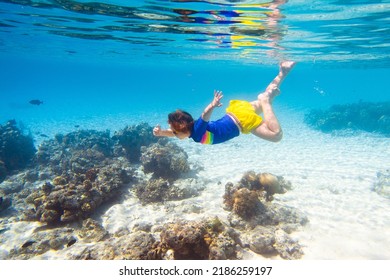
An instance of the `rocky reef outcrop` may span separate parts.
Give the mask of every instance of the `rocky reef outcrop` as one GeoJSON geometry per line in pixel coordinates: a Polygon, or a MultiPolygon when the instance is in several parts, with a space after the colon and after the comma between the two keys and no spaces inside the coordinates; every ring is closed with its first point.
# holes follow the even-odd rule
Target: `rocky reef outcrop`
{"type": "Polygon", "coordinates": [[[390,170],[386,170],[386,171],[377,173],[377,179],[374,184],[373,186],[373,190],[378,193],[378,194],[388,198],[390,198],[390,170]]]}
{"type": "Polygon", "coordinates": [[[158,142],[141,148],[141,156],[140,158],[143,171],[147,174],[151,174],[153,177],[146,181],[140,181],[134,188],[134,192],[143,204],[168,201],[171,200],[179,200],[198,195],[199,191],[199,188],[190,187],[187,181],[183,178],[190,170],[187,153],[180,147],[174,143],[162,139],[158,142]]]}
{"type": "Polygon", "coordinates": [[[160,142],[147,146],[142,147],[141,152],[141,157],[140,157],[142,166],[145,173],[152,173],[154,178],[163,178],[171,181],[179,178],[181,174],[189,171],[188,156],[186,152],[181,148],[177,145],[171,142],[164,142],[160,141],[160,142]]]}
{"type": "Polygon", "coordinates": [[[185,181],[180,181],[181,184],[177,183],[174,183],[162,178],[154,179],[153,178],[147,181],[140,182],[133,188],[135,194],[141,202],[142,204],[155,203],[161,203],[167,201],[180,200],[192,197],[198,195],[201,190],[201,188],[188,185],[185,181]]]}
{"type": "Polygon", "coordinates": [[[11,249],[7,258],[8,259],[27,260],[43,254],[51,250],[56,251],[63,250],[75,244],[78,240],[75,229],[71,227],[63,227],[59,228],[50,228],[43,230],[38,230],[32,233],[29,238],[24,241],[17,247],[11,249]]]}
{"type": "Polygon", "coordinates": [[[41,187],[34,191],[27,197],[26,201],[35,206],[24,213],[27,220],[37,220],[49,224],[55,224],[61,222],[70,222],[89,217],[101,204],[119,196],[122,187],[129,183],[132,179],[131,169],[124,167],[108,165],[101,167],[90,169],[83,173],[77,173],[66,176],[59,176],[54,178],[52,183],[48,182],[44,183],[41,187]]]}
{"type": "Polygon", "coordinates": [[[32,160],[33,165],[9,176],[0,186],[0,210],[2,219],[0,225],[0,244],[6,244],[15,223],[22,227],[31,224],[34,230],[24,236],[10,249],[0,251],[0,257],[6,259],[44,259],[59,255],[64,259],[91,259],[106,260],[121,259],[144,260],[210,260],[243,259],[247,253],[289,259],[299,259],[303,253],[301,245],[289,235],[306,223],[307,219],[294,209],[275,202],[275,196],[285,193],[292,185],[282,177],[267,173],[246,172],[237,184],[227,183],[221,209],[222,215],[209,216],[201,208],[202,203],[196,198],[210,182],[205,178],[197,177],[194,165],[189,163],[187,153],[179,146],[166,139],[150,138],[152,128],[141,124],[127,128],[111,137],[108,131],[81,130],[62,135],[58,134],[54,139],[43,142],[32,160]],[[117,207],[123,208],[128,202],[132,213],[119,229],[109,225],[106,229],[102,217],[117,207]],[[153,223],[147,220],[138,220],[145,215],[145,211],[166,211],[167,215],[155,218],[153,223]],[[187,205],[192,203],[196,206],[193,212],[187,205]]]}
{"type": "Polygon", "coordinates": [[[0,183],[5,179],[7,175],[11,174],[13,171],[22,169],[26,167],[31,161],[36,151],[31,135],[25,135],[21,129],[17,125],[16,121],[10,120],[4,125],[0,125],[0,183]]]}
{"type": "Polygon", "coordinates": [[[33,206],[24,212],[24,218],[28,220],[36,220],[49,224],[56,224],[60,222],[70,222],[89,217],[98,208],[104,203],[119,197],[123,187],[127,186],[134,178],[134,169],[126,159],[115,156],[114,150],[116,143],[110,136],[108,131],[102,132],[91,130],[81,130],[64,135],[58,134],[54,139],[41,143],[35,158],[36,165],[29,176],[35,177],[45,181],[40,187],[32,189],[25,201],[33,206]]]}
{"type": "Polygon", "coordinates": [[[289,237],[289,233],[300,228],[308,222],[307,218],[300,213],[295,209],[272,202],[274,194],[282,194],[291,188],[291,183],[287,181],[282,177],[267,173],[259,173],[257,174],[253,171],[248,171],[237,184],[227,183],[225,187],[224,201],[225,209],[232,212],[228,216],[228,220],[231,226],[235,229],[243,232],[242,237],[243,244],[248,247],[254,252],[266,256],[278,255],[285,259],[298,259],[302,257],[303,253],[302,247],[298,243],[289,237]]]}
{"type": "Polygon", "coordinates": [[[107,238],[103,241],[87,247],[77,255],[72,257],[75,259],[102,259],[106,260],[121,259],[144,260],[200,260],[217,259],[221,260],[232,259],[237,259],[238,237],[234,231],[225,225],[217,218],[213,218],[202,221],[195,221],[179,220],[175,222],[170,222],[157,227],[154,232],[141,230],[131,232],[127,230],[121,230],[107,238]]]}
{"type": "Polygon", "coordinates": [[[380,102],[376,103],[368,102],[361,102],[342,105],[335,105],[326,110],[313,110],[306,114],[304,120],[309,126],[327,133],[340,130],[348,129],[357,130],[361,130],[369,132],[373,132],[385,135],[386,137],[390,137],[390,102],[380,102]]]}
{"type": "Polygon", "coordinates": [[[237,259],[238,236],[232,229],[226,226],[216,217],[203,221],[189,221],[181,220],[163,225],[160,235],[160,242],[155,246],[155,250],[154,258],[159,259],[190,260],[216,260],[237,259]]]}
{"type": "Polygon", "coordinates": [[[35,159],[37,166],[40,170],[47,169],[47,173],[54,174],[58,176],[62,175],[66,176],[72,173],[85,173],[93,168],[97,165],[99,166],[108,165],[105,161],[114,157],[113,151],[114,141],[111,139],[109,131],[102,132],[93,130],[80,130],[63,135],[61,134],[57,134],[54,139],[45,141],[40,145],[36,154],[35,159]]]}
{"type": "Polygon", "coordinates": [[[119,145],[116,148],[115,153],[118,155],[124,155],[130,162],[134,163],[138,163],[140,160],[141,151],[141,147],[150,145],[157,142],[157,138],[153,135],[151,126],[146,123],[141,123],[141,124],[130,126],[128,126],[123,129],[116,132],[112,138],[113,140],[118,142],[119,145]]]}

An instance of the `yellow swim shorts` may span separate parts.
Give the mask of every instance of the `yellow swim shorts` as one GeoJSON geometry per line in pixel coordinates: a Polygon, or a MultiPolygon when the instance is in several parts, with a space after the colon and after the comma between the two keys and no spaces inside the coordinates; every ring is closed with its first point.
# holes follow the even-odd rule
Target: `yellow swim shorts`
{"type": "Polygon", "coordinates": [[[253,107],[250,102],[239,100],[231,100],[227,109],[226,108],[226,113],[233,115],[235,119],[239,121],[239,125],[240,125],[242,129],[242,133],[248,134],[252,130],[260,125],[262,121],[262,118],[258,115],[256,113],[254,108],[253,107]]]}

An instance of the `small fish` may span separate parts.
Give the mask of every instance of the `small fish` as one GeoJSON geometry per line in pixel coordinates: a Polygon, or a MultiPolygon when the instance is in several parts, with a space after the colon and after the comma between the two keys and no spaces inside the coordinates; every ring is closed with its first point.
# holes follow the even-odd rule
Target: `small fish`
{"type": "Polygon", "coordinates": [[[22,248],[26,248],[30,246],[35,243],[37,242],[35,241],[29,241],[25,242],[22,246],[22,248]]]}
{"type": "Polygon", "coordinates": [[[77,240],[76,239],[72,239],[68,242],[67,247],[69,247],[76,243],[77,240]]]}
{"type": "Polygon", "coordinates": [[[73,127],[78,128],[80,127],[80,125],[76,125],[73,127]]]}
{"type": "Polygon", "coordinates": [[[50,137],[45,134],[40,134],[41,137],[49,138],[47,137],[50,137]]]}
{"type": "Polygon", "coordinates": [[[36,99],[32,100],[30,100],[29,103],[33,105],[38,105],[43,104],[43,101],[36,99]]]}

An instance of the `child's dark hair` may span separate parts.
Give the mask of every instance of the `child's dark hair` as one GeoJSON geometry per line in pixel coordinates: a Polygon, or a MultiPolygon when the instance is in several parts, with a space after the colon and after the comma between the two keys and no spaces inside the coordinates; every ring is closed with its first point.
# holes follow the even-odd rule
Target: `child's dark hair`
{"type": "Polygon", "coordinates": [[[193,129],[194,121],[193,117],[187,112],[178,109],[174,112],[170,113],[168,116],[168,122],[171,126],[171,128],[178,132],[187,133],[191,133],[193,129]]]}

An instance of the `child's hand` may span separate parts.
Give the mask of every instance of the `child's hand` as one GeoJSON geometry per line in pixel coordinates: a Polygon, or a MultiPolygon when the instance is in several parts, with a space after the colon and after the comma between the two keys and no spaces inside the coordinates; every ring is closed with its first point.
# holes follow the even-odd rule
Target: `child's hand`
{"type": "Polygon", "coordinates": [[[156,136],[161,136],[161,127],[159,124],[155,126],[153,130],[153,135],[156,136]]]}
{"type": "Polygon", "coordinates": [[[215,107],[221,107],[222,105],[223,104],[219,101],[222,99],[223,95],[222,96],[222,91],[214,90],[214,98],[212,102],[211,103],[212,106],[215,107]]]}

